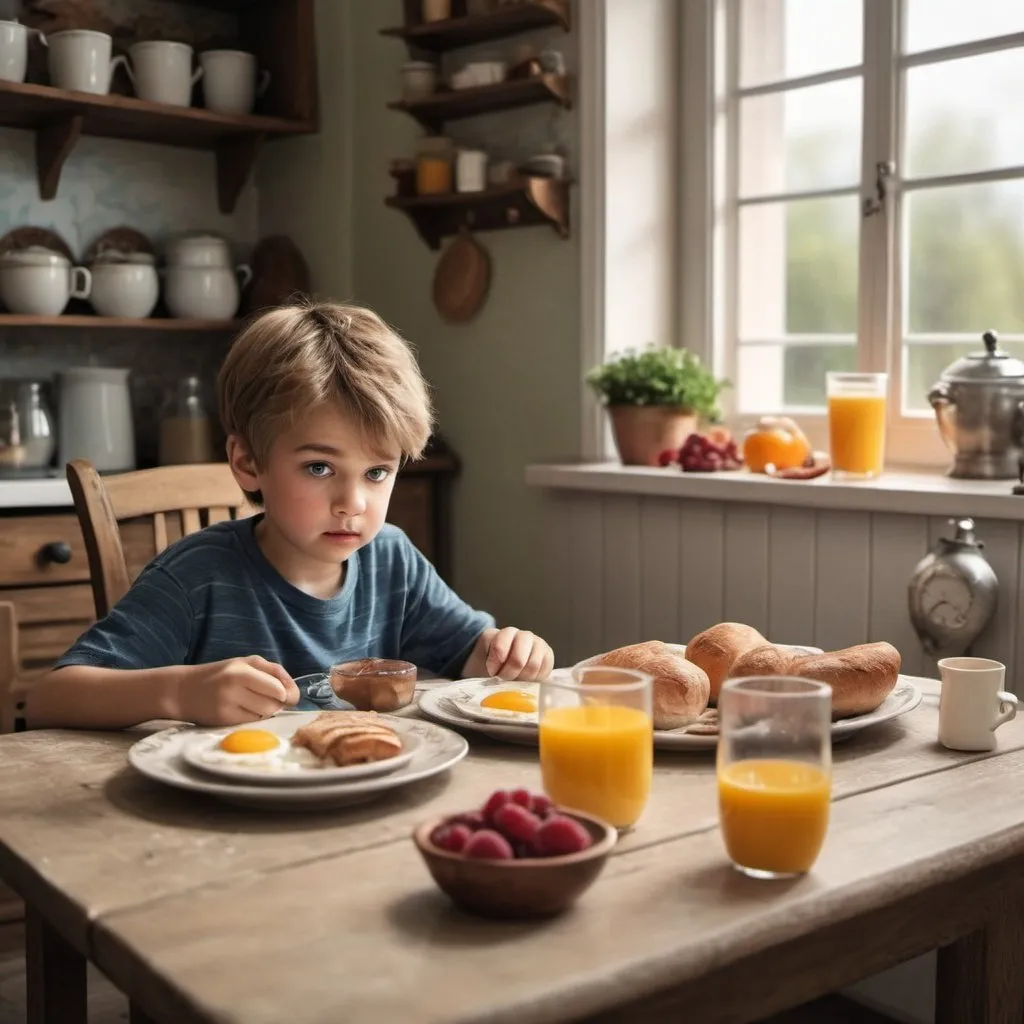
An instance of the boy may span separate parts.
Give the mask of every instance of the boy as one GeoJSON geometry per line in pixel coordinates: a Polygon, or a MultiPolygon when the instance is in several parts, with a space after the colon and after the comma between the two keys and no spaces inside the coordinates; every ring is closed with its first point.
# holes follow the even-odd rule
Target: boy
{"type": "Polygon", "coordinates": [[[26,716],[30,727],[121,728],[159,717],[210,725],[236,724],[265,718],[286,706],[314,706],[293,682],[297,676],[324,671],[330,664],[371,656],[405,659],[440,675],[543,679],[553,668],[552,648],[531,633],[513,628],[496,629],[493,618],[469,607],[452,592],[401,531],[384,522],[397,471],[404,459],[419,457],[431,431],[430,401],[417,364],[406,343],[368,309],[325,303],[272,309],[254,321],[232,345],[218,378],[219,401],[233,477],[262,514],[211,526],[172,545],[152,561],[109,615],[92,626],[29,693],[26,716]]]}

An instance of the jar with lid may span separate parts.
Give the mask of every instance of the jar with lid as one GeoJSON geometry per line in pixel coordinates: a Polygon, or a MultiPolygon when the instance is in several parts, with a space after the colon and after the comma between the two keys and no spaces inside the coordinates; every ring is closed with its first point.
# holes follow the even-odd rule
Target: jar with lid
{"type": "Polygon", "coordinates": [[[198,376],[190,375],[182,378],[168,395],[164,407],[160,425],[159,446],[159,460],[161,465],[205,463],[214,461],[212,425],[203,400],[201,382],[198,376]]]}
{"type": "Polygon", "coordinates": [[[451,193],[453,186],[453,159],[454,153],[451,139],[443,136],[425,136],[418,141],[417,148],[416,181],[417,195],[433,195],[451,193]]]}

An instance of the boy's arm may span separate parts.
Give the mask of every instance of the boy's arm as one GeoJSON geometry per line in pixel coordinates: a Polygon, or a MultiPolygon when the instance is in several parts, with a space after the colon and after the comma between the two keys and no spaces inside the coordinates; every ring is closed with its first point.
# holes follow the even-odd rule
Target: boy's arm
{"type": "Polygon", "coordinates": [[[209,725],[233,725],[269,717],[285,705],[294,704],[300,699],[298,689],[283,667],[256,655],[206,664],[133,670],[103,668],[89,665],[71,665],[55,669],[32,686],[27,698],[26,718],[29,728],[54,727],[117,729],[154,719],[175,719],[209,725]]]}

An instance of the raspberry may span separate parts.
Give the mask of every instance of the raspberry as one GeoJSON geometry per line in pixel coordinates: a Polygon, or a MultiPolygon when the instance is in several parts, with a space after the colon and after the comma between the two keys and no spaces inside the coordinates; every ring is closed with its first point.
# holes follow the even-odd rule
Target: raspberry
{"type": "Polygon", "coordinates": [[[531,809],[534,814],[542,818],[548,815],[553,809],[553,803],[547,796],[541,795],[535,795],[532,799],[532,804],[531,809]]]}
{"type": "Polygon", "coordinates": [[[460,824],[465,825],[471,832],[484,828],[486,823],[482,813],[478,811],[471,811],[455,815],[450,818],[447,823],[448,825],[460,824]]]}
{"type": "Polygon", "coordinates": [[[509,803],[498,809],[493,817],[492,824],[509,840],[532,844],[540,824],[539,819],[524,807],[516,803],[509,803]]]}
{"type": "Polygon", "coordinates": [[[462,852],[472,834],[471,830],[464,824],[454,824],[452,825],[444,825],[435,830],[431,837],[431,841],[440,848],[453,853],[462,852]]]}
{"type": "Polygon", "coordinates": [[[591,844],[590,835],[580,823],[564,815],[556,814],[547,819],[540,825],[535,838],[535,845],[541,856],[560,856],[579,852],[588,848],[591,844]]]}
{"type": "Polygon", "coordinates": [[[673,464],[678,460],[679,454],[677,450],[671,449],[667,449],[659,453],[658,458],[658,465],[662,467],[666,467],[673,464]]]}
{"type": "Polygon", "coordinates": [[[491,822],[496,811],[510,801],[510,796],[507,791],[498,789],[492,793],[485,803],[482,809],[482,815],[486,822],[491,822]]]}
{"type": "Polygon", "coordinates": [[[510,798],[511,802],[516,804],[529,810],[532,804],[532,795],[525,788],[520,788],[510,792],[510,798]]]}
{"type": "Polygon", "coordinates": [[[469,858],[480,859],[502,860],[513,859],[513,850],[507,839],[498,832],[488,829],[483,829],[472,834],[462,851],[463,855],[469,858]]]}

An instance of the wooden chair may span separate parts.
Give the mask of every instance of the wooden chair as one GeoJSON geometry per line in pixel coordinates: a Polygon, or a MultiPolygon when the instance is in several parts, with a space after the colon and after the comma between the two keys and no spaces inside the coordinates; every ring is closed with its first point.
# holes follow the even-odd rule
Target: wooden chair
{"type": "Polygon", "coordinates": [[[104,616],[127,591],[143,566],[171,543],[212,523],[251,514],[256,510],[245,500],[226,463],[163,467],[101,477],[91,463],[82,459],[67,464],[67,476],[86,547],[97,619],[104,616]]]}

